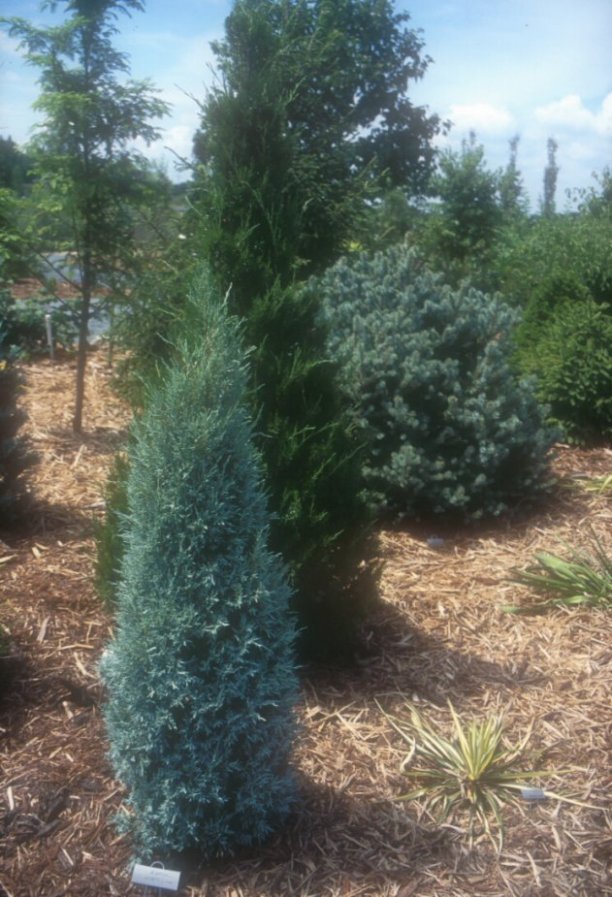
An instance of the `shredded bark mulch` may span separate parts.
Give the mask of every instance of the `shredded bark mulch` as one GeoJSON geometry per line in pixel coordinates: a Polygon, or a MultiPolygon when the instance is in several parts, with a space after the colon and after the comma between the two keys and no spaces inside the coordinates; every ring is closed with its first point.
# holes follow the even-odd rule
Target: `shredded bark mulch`
{"type": "MultiPolygon", "coordinates": [[[[532,515],[464,528],[416,525],[380,531],[379,546],[383,561],[382,602],[363,632],[364,649],[354,668],[309,670],[298,711],[303,725],[295,756],[303,798],[285,830],[261,848],[206,866],[186,862],[180,893],[192,897],[578,897],[612,896],[612,709],[612,613],[598,609],[558,609],[539,616],[509,616],[499,606],[524,600],[528,590],[509,581],[513,568],[525,566],[539,549],[559,554],[590,543],[592,529],[612,552],[612,500],[609,493],[588,491],[591,478],[612,473],[610,448],[583,450],[560,445],[554,465],[558,480],[553,493],[532,515]],[[499,854],[485,837],[469,850],[460,819],[439,826],[421,803],[396,801],[408,785],[398,770],[408,748],[378,709],[402,718],[412,705],[447,734],[452,730],[448,698],[464,721],[503,711],[510,741],[515,742],[534,724],[530,748],[545,752],[546,773],[539,784],[589,806],[548,801],[505,813],[505,842],[499,854]]],[[[98,353],[89,361],[84,435],[75,437],[70,430],[75,366],[67,360],[26,364],[28,433],[39,459],[29,478],[36,503],[25,532],[3,533],[0,545],[0,618],[10,634],[12,651],[0,668],[6,680],[0,705],[0,897],[102,897],[145,893],[130,883],[133,847],[114,825],[125,795],[108,764],[97,663],[112,631],[112,617],[101,605],[93,586],[95,522],[103,515],[102,492],[109,463],[124,442],[130,414],[110,388],[111,373],[98,353]]]]}

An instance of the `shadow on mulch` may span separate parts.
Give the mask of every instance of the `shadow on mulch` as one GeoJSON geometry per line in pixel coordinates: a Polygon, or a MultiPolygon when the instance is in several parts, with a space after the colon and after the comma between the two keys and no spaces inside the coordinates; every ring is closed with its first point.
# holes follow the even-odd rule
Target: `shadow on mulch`
{"type": "Polygon", "coordinates": [[[452,547],[463,547],[479,540],[495,538],[502,539],[510,537],[519,541],[534,524],[542,525],[542,521],[553,520],[557,523],[567,516],[575,514],[578,507],[587,514],[591,507],[589,494],[579,488],[575,479],[568,476],[561,476],[556,479],[554,486],[550,492],[527,504],[520,504],[497,517],[490,517],[479,520],[468,520],[447,516],[423,515],[418,519],[390,520],[383,523],[388,532],[407,535],[426,544],[431,539],[440,540],[439,549],[443,552],[452,547]]]}
{"type": "Polygon", "coordinates": [[[16,548],[22,543],[30,543],[33,539],[53,536],[63,541],[69,541],[73,538],[86,539],[94,534],[96,520],[103,510],[105,504],[101,501],[84,508],[43,500],[37,498],[28,501],[21,512],[11,522],[10,527],[0,527],[0,540],[9,546],[16,548]]]}
{"type": "Polygon", "coordinates": [[[341,707],[356,699],[379,700],[382,706],[397,698],[427,702],[435,706],[445,707],[450,694],[457,710],[466,702],[495,686],[496,692],[523,690],[542,683],[542,674],[530,670],[524,661],[516,664],[510,659],[504,665],[479,656],[449,648],[445,641],[424,633],[410,623],[405,613],[385,602],[371,617],[364,631],[362,655],[352,667],[312,666],[304,669],[305,684],[316,696],[317,704],[328,710],[341,707]]]}
{"type": "Polygon", "coordinates": [[[84,446],[91,449],[95,455],[105,455],[114,454],[124,448],[128,439],[128,429],[105,426],[90,427],[86,425],[82,433],[74,433],[70,427],[52,427],[47,432],[47,436],[57,439],[65,449],[72,449],[77,450],[84,446]]]}
{"type": "Polygon", "coordinates": [[[316,893],[318,884],[327,893],[352,893],[355,886],[368,884],[372,887],[393,884],[400,887],[412,884],[421,871],[440,861],[447,863],[454,836],[448,829],[428,829],[418,824],[406,809],[408,805],[382,798],[378,800],[359,800],[329,786],[318,784],[304,777],[300,783],[299,805],[281,832],[264,845],[241,851],[232,858],[203,863],[195,852],[167,858],[169,867],[183,872],[181,886],[199,888],[210,897],[226,892],[228,885],[248,888],[250,893],[265,893],[267,897],[285,897],[289,894],[316,893]]]}

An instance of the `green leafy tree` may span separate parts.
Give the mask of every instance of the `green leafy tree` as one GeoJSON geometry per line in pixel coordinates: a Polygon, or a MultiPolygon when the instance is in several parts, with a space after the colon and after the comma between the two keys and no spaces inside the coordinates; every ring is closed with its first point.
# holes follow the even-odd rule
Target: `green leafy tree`
{"type": "Polygon", "coordinates": [[[483,145],[477,143],[476,136],[473,131],[468,140],[464,140],[460,151],[448,149],[440,154],[437,173],[431,183],[431,192],[439,201],[431,208],[424,241],[428,253],[438,269],[454,270],[459,278],[475,267],[482,267],[494,243],[502,218],[499,193],[500,185],[499,173],[490,171],[486,165],[483,145]]]}
{"type": "Polygon", "coordinates": [[[24,235],[21,220],[23,201],[14,190],[4,187],[0,187],[0,287],[27,275],[33,268],[33,263],[31,247],[24,235]]]}
{"type": "Polygon", "coordinates": [[[253,428],[244,406],[247,372],[237,321],[229,318],[204,277],[195,285],[189,307],[189,337],[176,347],[176,357],[145,403],[147,408],[134,429],[128,484],[128,514],[125,527],[126,553],[122,564],[116,637],[103,660],[103,677],[111,696],[105,710],[115,770],[129,790],[136,838],[143,856],[162,855],[193,848],[209,858],[261,840],[283,821],[295,796],[295,781],[288,762],[294,731],[293,709],[297,688],[293,655],[294,623],[288,609],[289,590],[283,565],[268,549],[269,517],[258,457],[253,447],[253,428]]]}
{"type": "MultiPolygon", "coordinates": [[[[510,303],[525,309],[529,318],[542,301],[551,311],[567,299],[579,300],[587,294],[595,301],[608,306],[612,305],[612,257],[609,250],[612,233],[612,215],[606,210],[604,181],[601,189],[592,189],[581,195],[575,212],[550,216],[541,215],[527,220],[518,221],[502,230],[491,259],[491,268],[495,271],[496,285],[510,303]]],[[[540,320],[542,316],[538,311],[535,316],[540,320]]]]}
{"type": "Polygon", "coordinates": [[[78,433],[82,426],[87,339],[92,296],[108,271],[125,265],[126,249],[131,245],[133,225],[126,204],[126,197],[134,197],[140,180],[134,176],[138,156],[131,148],[133,139],[140,138],[149,143],[159,135],[149,121],[166,113],[168,107],[155,96],[149,83],[126,79],[129,69],[126,56],[112,46],[118,14],[144,10],[140,0],[65,0],[44,3],[43,8],[55,11],[62,5],[68,18],[60,25],[41,28],[19,18],[7,20],[11,34],[19,38],[28,62],[39,69],[42,91],[35,105],[44,117],[32,146],[43,212],[48,215],[61,211],[67,216],[72,251],[76,252],[81,304],[75,404],[73,427],[78,433]]]}
{"type": "Polygon", "coordinates": [[[33,161],[31,157],[20,149],[10,136],[6,137],[0,136],[0,188],[13,190],[18,195],[23,195],[31,184],[33,180],[33,161]]]}

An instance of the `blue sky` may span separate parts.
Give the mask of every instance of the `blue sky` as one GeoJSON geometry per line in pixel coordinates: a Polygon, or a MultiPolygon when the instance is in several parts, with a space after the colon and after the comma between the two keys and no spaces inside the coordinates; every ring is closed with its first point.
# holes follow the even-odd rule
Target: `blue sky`
{"type": "MultiPolygon", "coordinates": [[[[395,8],[411,13],[411,27],[423,29],[425,52],[434,59],[423,80],[408,89],[413,101],[455,122],[449,137],[439,143],[458,146],[472,128],[484,146],[490,168],[506,165],[509,139],[519,133],[519,165],[535,209],[541,192],[547,137],[554,137],[559,145],[557,160],[560,167],[557,202],[563,208],[565,189],[592,185],[592,173],[612,163],[612,0],[399,0],[395,8]]],[[[129,54],[134,78],[150,78],[173,108],[171,116],[163,122],[164,138],[149,154],[164,160],[169,174],[173,175],[173,156],[163,147],[171,147],[181,155],[188,155],[198,119],[197,99],[202,99],[211,80],[214,61],[209,41],[223,36],[223,24],[232,0],[148,0],[145,13],[121,19],[117,45],[129,54]]],[[[23,65],[12,40],[0,33],[0,133],[24,143],[35,118],[30,105],[37,96],[36,71],[23,65]]],[[[0,0],[0,15],[40,20],[38,0],[0,0]]]]}

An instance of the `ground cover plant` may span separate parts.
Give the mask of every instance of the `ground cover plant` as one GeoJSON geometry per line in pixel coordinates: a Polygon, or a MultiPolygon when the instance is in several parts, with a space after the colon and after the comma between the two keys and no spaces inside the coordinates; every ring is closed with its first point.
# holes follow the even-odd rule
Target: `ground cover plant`
{"type": "Polygon", "coordinates": [[[339,362],[341,384],[352,406],[353,420],[368,447],[363,472],[371,501],[386,513],[405,515],[426,514],[452,514],[473,518],[498,514],[519,503],[531,501],[547,487],[548,453],[555,437],[535,396],[535,384],[517,379],[511,367],[513,312],[502,302],[464,284],[455,289],[425,266],[418,255],[401,246],[374,255],[360,254],[341,261],[306,288],[321,295],[330,331],[328,354],[339,362]]]}
{"type": "Polygon", "coordinates": [[[194,284],[190,302],[191,339],[177,346],[176,358],[146,402],[146,409],[134,428],[128,480],[128,510],[124,526],[125,549],[117,594],[117,633],[102,662],[102,675],[110,696],[105,708],[114,768],[129,790],[130,821],[142,856],[152,858],[192,849],[209,858],[261,841],[283,822],[294,799],[295,785],[289,761],[293,732],[292,708],[296,695],[294,619],[288,608],[290,591],[282,561],[268,550],[269,517],[258,458],[253,447],[253,428],[246,411],[247,370],[238,327],[203,277],[194,284]]]}

